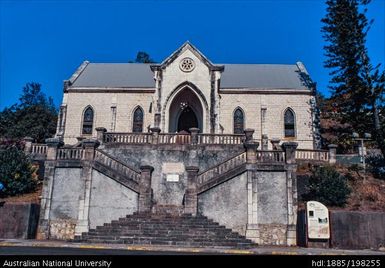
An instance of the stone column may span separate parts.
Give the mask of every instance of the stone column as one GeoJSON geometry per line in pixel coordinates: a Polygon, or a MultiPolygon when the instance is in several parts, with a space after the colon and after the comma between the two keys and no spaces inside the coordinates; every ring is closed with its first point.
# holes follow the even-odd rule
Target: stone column
{"type": "Polygon", "coordinates": [[[296,149],[298,145],[298,143],[294,142],[284,142],[282,145],[283,151],[284,149],[286,162],[288,164],[294,164],[296,163],[295,154],[296,149]]]}
{"type": "Polygon", "coordinates": [[[154,118],[154,127],[160,128],[161,117],[161,113],[160,112],[156,112],[158,113],[155,113],[154,118]]]}
{"type": "Polygon", "coordinates": [[[141,175],[139,185],[139,213],[147,213],[151,212],[152,206],[152,195],[151,180],[151,176],[154,169],[152,166],[145,165],[140,167],[141,173],[141,175]]]}
{"type": "Polygon", "coordinates": [[[161,131],[162,130],[158,127],[152,127],[153,128],[150,128],[151,133],[152,131],[152,144],[158,144],[159,142],[159,134],[161,131]]]}
{"type": "Polygon", "coordinates": [[[198,167],[194,166],[188,166],[186,167],[187,177],[187,187],[185,195],[184,213],[193,214],[191,215],[196,216],[197,214],[198,205],[197,188],[197,177],[199,169],[198,167]]]}
{"type": "Polygon", "coordinates": [[[261,145],[262,150],[268,150],[268,136],[265,134],[262,135],[262,139],[261,143],[262,141],[262,147],[261,145]]]}
{"type": "Polygon", "coordinates": [[[63,142],[58,138],[51,138],[45,140],[47,147],[47,157],[44,163],[45,164],[45,168],[42,194],[40,215],[38,228],[37,233],[37,239],[41,240],[48,239],[50,234],[50,213],[54,181],[56,161],[57,151],[59,147],[63,145],[63,142]]]}
{"type": "Polygon", "coordinates": [[[281,149],[279,145],[280,141],[281,140],[277,138],[273,138],[271,139],[272,149],[275,150],[279,150],[281,149]]]}
{"type": "Polygon", "coordinates": [[[256,142],[251,140],[244,143],[244,146],[246,150],[246,160],[247,164],[255,164],[257,161],[257,149],[259,145],[259,142],[256,142]]]}
{"type": "Polygon", "coordinates": [[[191,134],[191,144],[193,145],[197,145],[198,143],[198,138],[199,128],[190,128],[189,130],[191,134]]]}
{"type": "Polygon", "coordinates": [[[253,134],[255,131],[254,129],[248,128],[244,130],[245,138],[245,142],[251,141],[253,138],[253,134]]]}
{"type": "Polygon", "coordinates": [[[97,140],[101,145],[104,141],[104,133],[107,132],[107,129],[103,127],[98,127],[95,129],[97,133],[97,140]]]}
{"type": "Polygon", "coordinates": [[[284,149],[286,158],[286,172],[287,194],[287,219],[288,225],[287,223],[286,243],[288,246],[292,246],[296,245],[296,232],[297,210],[297,183],[296,172],[297,166],[296,164],[295,153],[298,143],[294,142],[286,142],[282,144],[282,148],[284,149]]]}
{"type": "Polygon", "coordinates": [[[32,144],[34,140],[34,139],[30,137],[26,137],[22,140],[25,142],[24,150],[25,154],[31,154],[32,152],[32,144]]]}
{"type": "Polygon", "coordinates": [[[335,164],[336,162],[336,151],[338,146],[334,144],[330,144],[328,145],[329,153],[329,163],[331,164],[335,164]]]}
{"type": "Polygon", "coordinates": [[[100,144],[101,143],[97,140],[93,139],[86,139],[82,141],[82,146],[84,149],[83,160],[92,161],[94,158],[95,150],[100,144]]]}
{"type": "Polygon", "coordinates": [[[79,236],[84,232],[89,231],[89,213],[90,201],[92,185],[92,162],[94,158],[95,153],[95,149],[100,145],[99,141],[94,139],[86,139],[82,141],[82,145],[84,149],[82,161],[81,181],[84,182],[84,189],[83,193],[79,198],[79,202],[78,217],[75,229],[75,235],[79,236]]]}

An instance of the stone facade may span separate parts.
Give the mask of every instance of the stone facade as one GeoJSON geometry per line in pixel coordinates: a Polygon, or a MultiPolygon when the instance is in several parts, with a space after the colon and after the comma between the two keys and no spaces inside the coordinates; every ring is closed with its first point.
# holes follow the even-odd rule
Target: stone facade
{"type": "MultiPolygon", "coordinates": [[[[83,63],[71,78],[65,82],[63,102],[61,107],[56,138],[47,140],[44,183],[38,238],[72,239],[96,227],[135,213],[139,217],[150,214],[195,217],[201,214],[235,231],[258,244],[296,245],[296,222],[297,200],[296,177],[296,148],[309,149],[314,148],[314,88],[308,87],[301,79],[301,74],[306,73],[302,64],[290,65],[214,65],[190,43],[186,43],[160,64],[144,65],[111,65],[83,63]],[[284,115],[289,108],[290,115],[284,115]]],[[[44,151],[27,141],[26,152],[44,151]]],[[[328,160],[327,152],[319,151],[314,154],[318,160],[328,160]]]]}
{"type": "MultiPolygon", "coordinates": [[[[108,132],[133,132],[133,114],[136,107],[141,107],[143,111],[143,132],[149,132],[150,127],[160,127],[162,133],[175,132],[177,127],[181,101],[189,104],[197,118],[201,133],[233,133],[234,129],[233,117],[235,109],[239,107],[244,112],[244,128],[255,128],[254,138],[262,142],[263,134],[269,140],[274,138],[283,141],[296,141],[301,149],[314,149],[316,131],[313,125],[314,115],[312,103],[314,102],[314,89],[310,87],[304,87],[298,84],[298,88],[274,88],[274,83],[269,87],[254,85],[246,87],[242,86],[242,79],[239,87],[235,86],[223,88],[221,84],[221,76],[226,75],[226,65],[214,65],[191,44],[186,43],[162,63],[146,66],[153,71],[153,87],[146,84],[142,87],[128,85],[124,86],[100,87],[91,83],[86,86],[79,86],[76,82],[86,71],[90,63],[85,62],[71,78],[65,84],[63,101],[60,112],[58,128],[58,136],[63,137],[65,144],[75,144],[79,135],[87,138],[96,137],[95,127],[105,127],[108,132]],[[284,111],[289,108],[295,113],[295,137],[284,138],[284,111]],[[92,107],[94,113],[92,134],[82,134],[83,114],[87,107],[92,107]],[[192,71],[185,71],[180,68],[184,59],[191,59],[194,64],[192,71]],[[183,94],[191,95],[187,99],[183,99],[183,94]]],[[[297,64],[299,74],[306,73],[302,64],[297,64]]],[[[267,147],[272,148],[269,141],[267,147]]]]}

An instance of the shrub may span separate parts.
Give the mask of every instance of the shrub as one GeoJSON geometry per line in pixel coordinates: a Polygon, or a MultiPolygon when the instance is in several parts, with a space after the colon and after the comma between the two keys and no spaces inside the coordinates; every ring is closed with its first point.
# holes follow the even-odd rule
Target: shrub
{"type": "Polygon", "coordinates": [[[346,203],[350,193],[351,193],[351,190],[347,183],[347,179],[336,171],[334,167],[326,166],[324,167],[316,167],[312,172],[312,174],[309,179],[309,183],[307,187],[308,193],[303,196],[304,200],[313,200],[318,201],[326,205],[333,206],[344,206],[346,203]]]}
{"type": "Polygon", "coordinates": [[[23,151],[18,148],[14,145],[9,146],[4,146],[0,147],[0,181],[4,188],[0,192],[0,197],[12,196],[33,191],[36,187],[37,181],[33,179],[33,174],[34,170],[28,157],[24,153],[23,151]]]}
{"type": "Polygon", "coordinates": [[[373,174],[373,176],[379,179],[385,180],[385,158],[380,155],[374,155],[366,158],[366,163],[367,161],[369,171],[373,174]]]}

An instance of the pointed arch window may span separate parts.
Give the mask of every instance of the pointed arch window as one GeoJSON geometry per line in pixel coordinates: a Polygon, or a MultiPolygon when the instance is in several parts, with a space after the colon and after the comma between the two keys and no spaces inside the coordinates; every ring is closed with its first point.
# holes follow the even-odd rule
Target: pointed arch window
{"type": "Polygon", "coordinates": [[[142,108],[141,107],[137,107],[134,112],[133,117],[133,131],[134,133],[143,132],[143,123],[144,113],[142,108]]]}
{"type": "Polygon", "coordinates": [[[92,134],[93,126],[94,112],[92,108],[91,107],[87,107],[84,112],[83,117],[82,134],[89,135],[91,135],[92,134]]]}
{"type": "Polygon", "coordinates": [[[234,113],[233,118],[234,124],[234,134],[243,134],[244,132],[244,115],[243,111],[239,108],[237,108],[234,113]]]}
{"type": "Polygon", "coordinates": [[[295,137],[295,116],[294,111],[289,108],[285,111],[284,118],[284,131],[285,137],[295,137]]]}

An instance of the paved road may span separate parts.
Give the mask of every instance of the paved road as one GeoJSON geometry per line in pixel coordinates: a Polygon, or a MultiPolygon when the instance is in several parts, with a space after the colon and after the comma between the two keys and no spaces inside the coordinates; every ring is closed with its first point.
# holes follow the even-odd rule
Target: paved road
{"type": "MultiPolygon", "coordinates": [[[[197,255],[195,254],[204,255],[211,255],[207,252],[189,252],[167,251],[136,250],[116,249],[102,249],[82,248],[60,247],[37,247],[25,246],[0,246],[0,255],[197,255]]],[[[214,253],[217,254],[224,254],[222,253],[214,253]]]]}
{"type": "Polygon", "coordinates": [[[190,248],[174,246],[137,245],[117,244],[100,244],[76,243],[63,241],[45,240],[0,239],[0,255],[8,255],[12,254],[17,255],[23,254],[36,255],[219,255],[223,254],[244,255],[381,255],[385,256],[385,248],[378,250],[352,250],[330,249],[311,248],[289,247],[272,247],[262,246],[250,249],[238,249],[213,247],[205,248],[190,248]]]}

